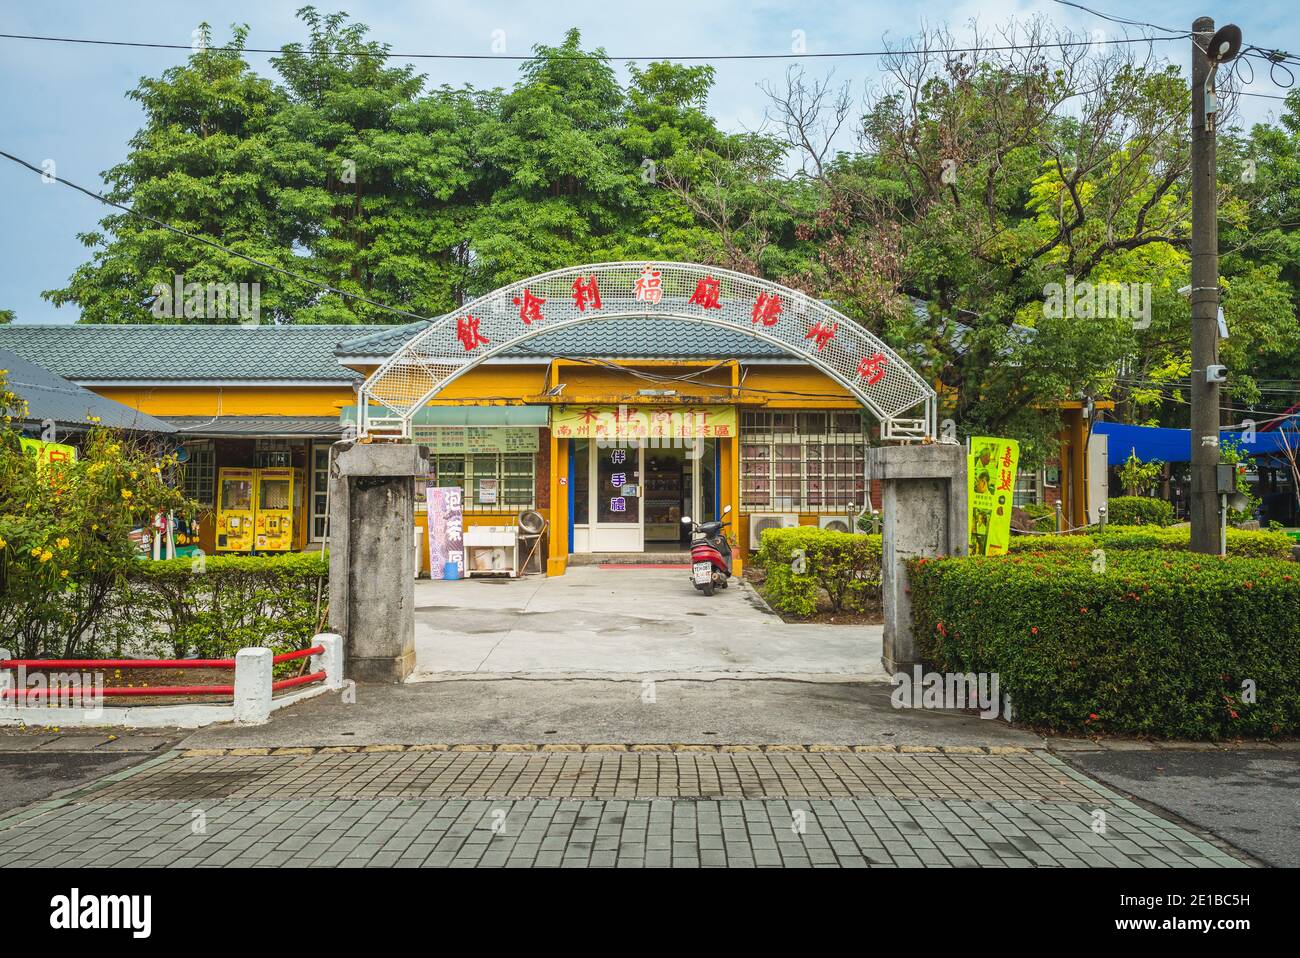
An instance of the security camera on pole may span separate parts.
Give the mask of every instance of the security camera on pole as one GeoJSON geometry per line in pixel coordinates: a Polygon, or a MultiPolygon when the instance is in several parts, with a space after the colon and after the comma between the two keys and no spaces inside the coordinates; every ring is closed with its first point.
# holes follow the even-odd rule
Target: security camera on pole
{"type": "Polygon", "coordinates": [[[1241,29],[1230,24],[1215,32],[1213,18],[1201,17],[1194,22],[1192,37],[1192,72],[1191,173],[1192,203],[1191,270],[1191,334],[1192,338],[1191,405],[1191,550],[1198,552],[1221,555],[1222,502],[1218,481],[1220,422],[1220,384],[1226,379],[1224,367],[1218,363],[1218,329],[1219,287],[1217,245],[1217,195],[1215,126],[1220,106],[1213,82],[1219,66],[1235,58],[1242,44],[1241,29]]]}

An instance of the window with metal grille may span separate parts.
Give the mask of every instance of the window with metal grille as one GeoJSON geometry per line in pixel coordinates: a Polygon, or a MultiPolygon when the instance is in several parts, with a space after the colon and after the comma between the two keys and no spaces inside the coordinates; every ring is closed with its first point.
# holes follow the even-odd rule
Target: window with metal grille
{"type": "Polygon", "coordinates": [[[1013,506],[1019,506],[1039,503],[1039,473],[1035,470],[1018,470],[1015,485],[1013,497],[1013,506]]]}
{"type": "Polygon", "coordinates": [[[742,411],[740,433],[741,511],[840,513],[863,506],[866,498],[866,438],[860,412],[842,410],[800,411],[762,411],[742,411]]]}
{"type": "Polygon", "coordinates": [[[463,506],[465,513],[510,512],[534,508],[535,470],[535,455],[473,454],[469,455],[438,455],[433,458],[431,480],[438,486],[459,486],[463,493],[463,506]]]}
{"type": "Polygon", "coordinates": [[[203,505],[213,505],[215,498],[215,449],[209,441],[204,443],[186,443],[185,447],[189,453],[189,458],[183,465],[183,491],[185,496],[203,505]]]}
{"type": "Polygon", "coordinates": [[[259,438],[255,440],[255,460],[257,468],[288,468],[293,466],[292,455],[288,440],[284,439],[259,438]]]}

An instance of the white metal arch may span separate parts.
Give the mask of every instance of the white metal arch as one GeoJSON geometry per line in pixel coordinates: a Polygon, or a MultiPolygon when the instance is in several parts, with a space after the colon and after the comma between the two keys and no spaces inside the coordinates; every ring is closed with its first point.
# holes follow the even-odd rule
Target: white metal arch
{"type": "Polygon", "coordinates": [[[726,328],[775,345],[822,371],[853,394],[882,423],[882,438],[923,438],[935,435],[935,391],[900,356],[862,326],[818,300],[784,286],[741,273],[701,265],[638,261],[566,267],[505,286],[431,322],[386,360],[361,386],[359,401],[361,434],[394,433],[409,437],[412,417],[446,386],[487,359],[549,331],[594,322],[681,320],[726,328]]]}

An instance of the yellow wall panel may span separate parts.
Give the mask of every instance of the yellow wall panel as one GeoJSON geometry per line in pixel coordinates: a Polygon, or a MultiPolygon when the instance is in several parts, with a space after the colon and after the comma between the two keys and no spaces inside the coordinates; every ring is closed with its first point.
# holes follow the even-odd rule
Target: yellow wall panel
{"type": "Polygon", "coordinates": [[[338,417],[341,407],[355,402],[354,392],[348,387],[207,387],[203,386],[115,387],[95,386],[92,390],[100,395],[115,400],[140,411],[157,416],[243,416],[248,415],[325,416],[338,417]]]}

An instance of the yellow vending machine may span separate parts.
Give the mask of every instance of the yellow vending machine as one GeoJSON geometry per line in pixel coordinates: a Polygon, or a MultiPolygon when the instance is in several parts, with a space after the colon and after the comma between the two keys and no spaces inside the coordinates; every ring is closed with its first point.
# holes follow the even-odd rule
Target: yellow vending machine
{"type": "Polygon", "coordinates": [[[257,507],[255,521],[256,536],[255,547],[257,552],[287,552],[294,549],[295,511],[295,487],[299,485],[295,470],[288,468],[269,468],[256,470],[256,497],[257,507]]]}
{"type": "Polygon", "coordinates": [[[254,544],[254,498],[255,470],[223,468],[219,472],[215,551],[220,552],[251,552],[254,544]]]}

